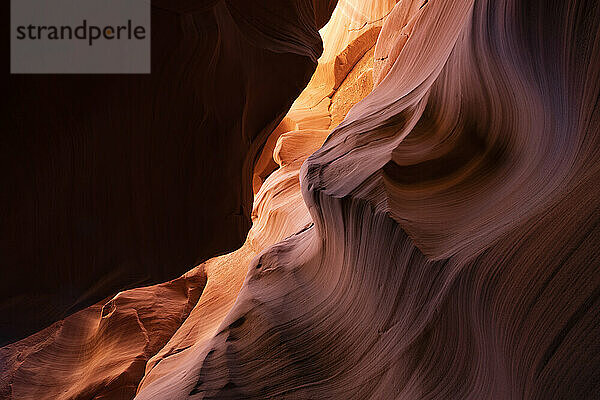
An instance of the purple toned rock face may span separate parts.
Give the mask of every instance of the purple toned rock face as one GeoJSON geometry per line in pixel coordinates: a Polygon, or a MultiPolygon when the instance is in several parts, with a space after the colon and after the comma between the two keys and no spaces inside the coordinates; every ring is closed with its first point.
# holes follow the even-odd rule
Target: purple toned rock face
{"type": "Polygon", "coordinates": [[[172,279],[211,256],[233,250],[242,244],[249,228],[252,199],[252,167],[269,135],[310,78],[323,47],[317,31],[327,20],[335,2],[317,2],[317,15],[312,0],[290,0],[269,2],[211,1],[152,2],[152,75],[9,76],[8,125],[4,131],[1,160],[3,181],[2,274],[0,309],[0,343],[15,340],[125,288],[172,279]]]}
{"type": "MultiPolygon", "coordinates": [[[[269,145],[250,147],[251,161],[242,165],[243,191],[256,191],[252,208],[238,212],[252,217],[252,226],[241,248],[202,263],[173,281],[116,293],[24,339],[0,349],[0,397],[23,399],[97,398],[150,400],[159,399],[500,399],[595,399],[600,392],[600,213],[600,11],[595,1],[455,0],[342,0],[322,31],[324,52],[309,83],[307,72],[312,69],[319,41],[291,22],[308,20],[322,24],[326,19],[309,12],[313,4],[279,2],[271,8],[261,1],[215,2],[206,5],[215,21],[234,23],[246,36],[228,41],[207,68],[218,77],[203,83],[211,97],[202,104],[218,116],[225,104],[244,103],[242,133],[255,121],[254,107],[271,105],[278,110],[256,137],[269,145]],[[217,60],[241,51],[238,75],[257,78],[256,86],[245,86],[243,101],[216,89],[237,83],[235,73],[227,80],[217,72],[232,67],[217,60]],[[275,57],[292,57],[307,64],[285,63],[285,77],[299,67],[296,93],[306,86],[290,108],[293,97],[277,96],[275,57]],[[267,47],[258,70],[246,46],[267,47]]],[[[228,25],[213,26],[200,38],[228,37],[228,25]]],[[[197,174],[199,180],[215,170],[205,166],[197,174]]],[[[331,11],[331,3],[324,2],[314,9],[331,11]]],[[[162,90],[175,90],[172,79],[162,90]]],[[[222,205],[200,211],[207,215],[222,205]]]]}

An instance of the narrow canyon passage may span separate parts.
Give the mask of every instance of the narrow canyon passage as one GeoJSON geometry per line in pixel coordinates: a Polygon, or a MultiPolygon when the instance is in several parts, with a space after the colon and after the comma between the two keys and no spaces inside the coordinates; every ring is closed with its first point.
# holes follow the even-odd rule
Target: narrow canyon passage
{"type": "Polygon", "coordinates": [[[331,130],[343,119],[350,108],[368,94],[373,86],[373,55],[378,34],[385,19],[396,2],[387,0],[369,3],[354,1],[340,2],[328,23],[321,31],[324,43],[324,51],[313,78],[267,141],[254,168],[254,205],[252,215],[253,225],[243,246],[235,252],[208,260],[174,281],[150,287],[128,290],[61,321],[41,332],[1,350],[2,357],[11,370],[0,391],[13,398],[110,398],[132,398],[140,389],[150,397],[172,398],[171,385],[180,383],[180,373],[188,368],[197,369],[199,355],[216,332],[234,304],[248,271],[248,264],[264,249],[312,226],[312,221],[302,199],[299,182],[299,169],[307,157],[320,147],[331,130]],[[161,387],[162,393],[156,393],[156,386],[161,387]]]}
{"type": "Polygon", "coordinates": [[[0,350],[3,367],[0,396],[17,399],[267,399],[593,399],[600,393],[600,244],[600,152],[600,7],[592,1],[458,0],[340,0],[320,30],[324,48],[311,79],[252,160],[253,223],[242,248],[205,261],[177,279],[162,284],[123,291],[0,350]]]}

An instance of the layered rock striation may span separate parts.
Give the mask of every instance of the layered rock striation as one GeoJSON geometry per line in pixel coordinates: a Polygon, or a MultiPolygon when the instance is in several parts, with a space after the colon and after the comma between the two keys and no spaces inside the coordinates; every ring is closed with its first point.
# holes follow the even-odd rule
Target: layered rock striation
{"type": "Polygon", "coordinates": [[[59,322],[56,326],[0,350],[6,370],[0,391],[15,398],[43,398],[47,385],[65,397],[160,399],[263,398],[326,399],[594,399],[599,394],[600,234],[598,209],[600,205],[600,7],[593,1],[460,0],[456,1],[341,1],[322,33],[325,51],[310,82],[269,138],[254,164],[252,227],[241,249],[206,261],[176,280],[158,286],[129,290],[59,322]],[[54,384],[36,385],[43,367],[54,369],[54,384]],[[110,343],[103,357],[95,354],[96,343],[110,343]],[[101,363],[113,351],[120,356],[109,366],[101,363]],[[77,374],[82,371],[97,371],[94,380],[77,374]],[[59,354],[68,342],[75,346],[59,354]]]}

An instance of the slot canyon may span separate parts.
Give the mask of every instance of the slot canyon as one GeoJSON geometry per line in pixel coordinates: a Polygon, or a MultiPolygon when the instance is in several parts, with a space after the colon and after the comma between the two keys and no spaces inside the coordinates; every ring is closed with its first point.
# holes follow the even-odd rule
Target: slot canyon
{"type": "Polygon", "coordinates": [[[2,247],[5,273],[0,304],[0,399],[71,399],[599,399],[600,394],[600,2],[590,0],[152,0],[152,74],[145,76],[10,76],[10,122],[2,157],[7,188],[2,247]]]}

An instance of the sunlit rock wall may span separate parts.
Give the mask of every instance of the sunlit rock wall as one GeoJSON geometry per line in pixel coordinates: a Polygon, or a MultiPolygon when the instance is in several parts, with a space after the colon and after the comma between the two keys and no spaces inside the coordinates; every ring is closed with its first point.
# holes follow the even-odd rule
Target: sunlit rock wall
{"type": "Polygon", "coordinates": [[[14,398],[44,398],[45,391],[84,395],[104,386],[140,399],[278,398],[312,399],[595,399],[600,391],[600,326],[600,232],[599,228],[600,183],[600,9],[594,1],[564,1],[484,0],[367,2],[341,0],[328,25],[322,29],[325,51],[311,80],[277,128],[273,129],[254,165],[253,226],[240,250],[206,261],[176,280],[162,285],[123,292],[61,322],[58,326],[0,350],[8,367],[3,383],[14,398]],[[83,320],[97,329],[84,331],[92,343],[109,342],[118,356],[114,364],[94,354],[94,346],[77,345],[83,320]],[[54,385],[36,385],[41,373],[54,373],[54,385]],[[75,371],[97,371],[93,378],[76,380],[75,371]]]}

